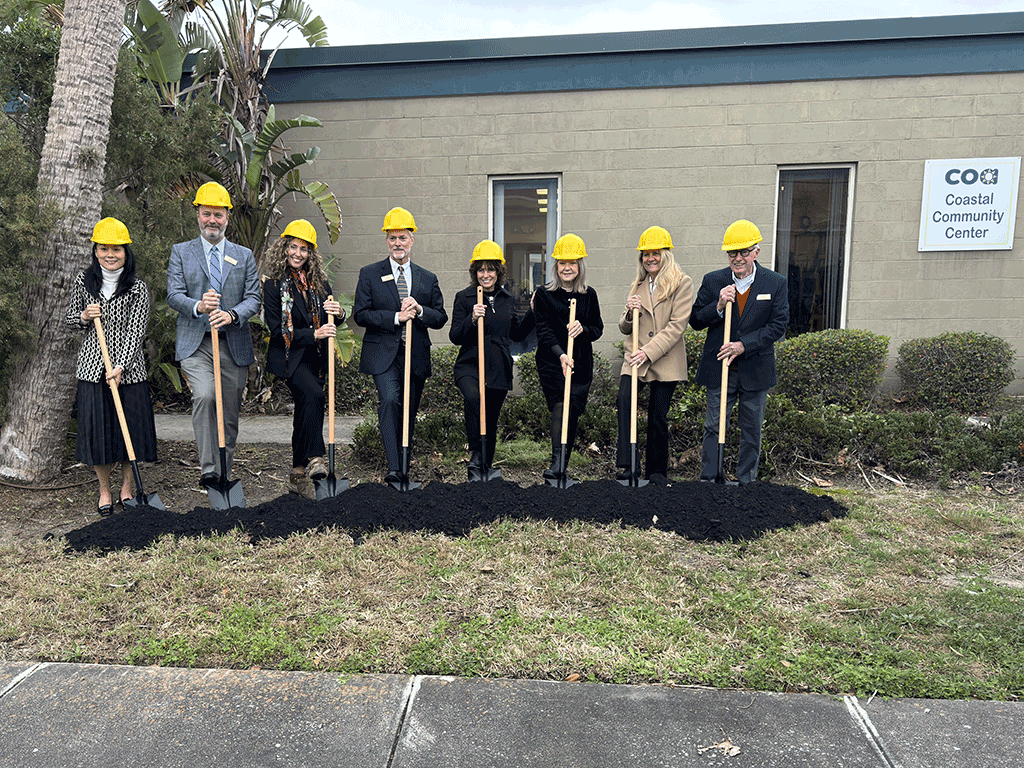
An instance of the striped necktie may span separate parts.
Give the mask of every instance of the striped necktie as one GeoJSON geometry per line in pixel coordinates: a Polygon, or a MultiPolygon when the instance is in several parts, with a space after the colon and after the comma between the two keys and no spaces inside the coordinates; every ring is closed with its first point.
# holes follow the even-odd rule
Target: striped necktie
{"type": "MultiPolygon", "coordinates": [[[[400,264],[398,267],[398,275],[396,284],[400,299],[402,301],[409,296],[408,284],[404,274],[404,267],[400,264]]],[[[402,324],[401,335],[402,341],[405,341],[406,336],[405,323],[402,324]]]]}
{"type": "Polygon", "coordinates": [[[218,247],[215,245],[210,248],[210,271],[211,285],[216,292],[220,293],[222,285],[221,264],[221,260],[218,251],[218,247]]]}

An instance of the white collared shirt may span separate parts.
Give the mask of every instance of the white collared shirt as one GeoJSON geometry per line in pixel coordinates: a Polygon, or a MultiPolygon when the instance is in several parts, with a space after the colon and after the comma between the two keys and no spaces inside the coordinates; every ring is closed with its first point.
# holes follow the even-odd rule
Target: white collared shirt
{"type": "MultiPolygon", "coordinates": [[[[396,289],[398,284],[399,266],[404,270],[403,275],[408,287],[409,295],[412,296],[413,286],[413,282],[411,264],[411,260],[407,259],[405,263],[400,265],[392,258],[389,255],[389,263],[392,271],[392,275],[395,281],[396,289]]],[[[400,325],[399,317],[399,313],[395,312],[395,326],[400,325]]]]}

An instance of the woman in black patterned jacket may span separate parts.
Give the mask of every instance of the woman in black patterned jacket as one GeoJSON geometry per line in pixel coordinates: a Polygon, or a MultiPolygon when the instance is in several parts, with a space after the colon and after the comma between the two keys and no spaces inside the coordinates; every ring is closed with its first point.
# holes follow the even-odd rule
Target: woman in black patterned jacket
{"type": "Polygon", "coordinates": [[[132,497],[131,470],[110,387],[118,388],[135,454],[138,461],[154,462],[157,456],[156,432],[143,352],[143,345],[150,312],[150,298],[146,284],[135,276],[136,260],[129,245],[131,241],[126,225],[116,219],[104,218],[95,225],[93,233],[92,263],[75,281],[65,319],[67,325],[85,332],[77,363],[76,376],[78,380],[76,459],[93,467],[99,481],[98,512],[105,516],[112,512],[111,470],[114,463],[122,463],[122,482],[118,503],[132,497]],[[93,318],[100,318],[113,370],[107,375],[93,318]]]}

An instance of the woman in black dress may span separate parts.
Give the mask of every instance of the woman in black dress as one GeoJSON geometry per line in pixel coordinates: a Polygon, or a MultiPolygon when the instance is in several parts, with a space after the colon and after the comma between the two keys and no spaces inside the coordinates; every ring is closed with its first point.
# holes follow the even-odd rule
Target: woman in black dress
{"type": "Polygon", "coordinates": [[[265,260],[268,276],[263,288],[264,315],[270,334],[266,368],[274,375],[285,380],[294,400],[293,432],[292,437],[293,467],[290,478],[293,491],[302,494],[305,476],[317,481],[327,476],[323,430],[325,407],[324,379],[337,325],[328,321],[328,314],[334,315],[336,324],[344,321],[344,313],[339,302],[326,298],[332,294],[317,248],[316,230],[307,220],[299,219],[291,222],[268,252],[265,260]]]}
{"type": "Polygon", "coordinates": [[[117,503],[132,498],[131,469],[110,386],[118,387],[136,459],[145,462],[157,461],[157,445],[154,419],[143,352],[143,345],[150,312],[150,298],[146,284],[135,277],[136,259],[130,247],[131,240],[126,226],[114,218],[104,218],[95,225],[92,237],[92,264],[75,279],[65,319],[66,325],[86,332],[76,364],[78,414],[75,459],[93,467],[99,482],[98,512],[104,516],[112,514],[114,503],[110,484],[113,463],[122,463],[122,483],[117,503]],[[100,317],[113,371],[107,374],[94,321],[100,317]]]}
{"type": "Polygon", "coordinates": [[[584,241],[576,234],[565,234],[556,243],[551,256],[557,261],[555,276],[547,286],[535,292],[534,301],[538,342],[536,361],[539,379],[551,416],[552,465],[543,475],[550,480],[558,476],[563,403],[566,374],[572,369],[565,467],[574,444],[579,417],[585,409],[593,374],[593,342],[602,337],[603,327],[597,294],[586,282],[586,269],[583,259],[587,256],[584,241]],[[569,325],[570,302],[576,298],[575,322],[569,325]],[[575,340],[572,361],[567,354],[569,336],[575,340]]]}
{"type": "Polygon", "coordinates": [[[509,348],[510,341],[523,341],[535,326],[532,310],[520,319],[515,312],[514,299],[504,286],[505,260],[500,246],[492,240],[484,240],[475,246],[469,265],[470,285],[455,295],[449,337],[452,343],[461,347],[454,365],[454,378],[464,398],[466,435],[471,455],[468,471],[470,477],[483,467],[482,456],[485,447],[488,466],[493,461],[500,410],[512,385],[512,358],[509,348]],[[486,431],[487,445],[481,445],[478,337],[477,326],[482,321],[484,330],[486,431]],[[477,286],[483,287],[483,303],[477,303],[477,286]]]}

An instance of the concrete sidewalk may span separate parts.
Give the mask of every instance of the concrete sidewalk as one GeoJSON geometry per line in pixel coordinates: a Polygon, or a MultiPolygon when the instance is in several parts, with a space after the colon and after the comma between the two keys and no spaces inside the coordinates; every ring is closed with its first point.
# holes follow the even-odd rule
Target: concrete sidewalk
{"type": "MultiPolygon", "coordinates": [[[[246,443],[290,444],[292,431],[292,415],[241,415],[239,421],[239,429],[238,442],[246,443]]],[[[190,414],[155,414],[155,420],[157,439],[189,442],[195,440],[190,414]]],[[[342,416],[335,414],[335,439],[338,444],[352,444],[354,427],[362,421],[362,416],[342,416]]],[[[327,441],[327,425],[325,419],[324,438],[327,441]]]]}
{"type": "Polygon", "coordinates": [[[977,768],[1004,768],[1023,765],[1024,703],[871,699],[680,688],[386,675],[346,676],[331,674],[0,662],[0,765],[9,768],[69,768],[73,766],[142,768],[279,766],[349,768],[543,768],[746,766],[765,768],[977,768]]]}

